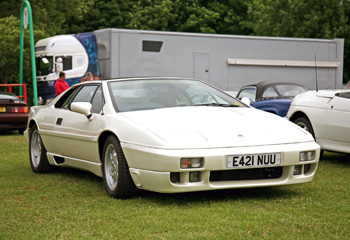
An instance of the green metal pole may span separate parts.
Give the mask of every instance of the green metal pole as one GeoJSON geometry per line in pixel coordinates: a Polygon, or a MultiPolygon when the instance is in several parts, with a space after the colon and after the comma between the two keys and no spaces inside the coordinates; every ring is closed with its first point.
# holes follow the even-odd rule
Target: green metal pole
{"type": "MultiPolygon", "coordinates": [[[[20,16],[20,67],[19,78],[20,76],[19,83],[22,84],[23,82],[23,54],[24,36],[24,26],[23,21],[24,5],[22,4],[20,16]]],[[[23,87],[20,87],[20,95],[23,95],[23,87]]]]}
{"type": "MultiPolygon", "coordinates": [[[[34,42],[33,23],[32,18],[32,14],[31,7],[29,1],[25,0],[22,4],[21,8],[20,23],[20,30],[21,28],[20,35],[20,83],[23,83],[23,50],[24,28],[24,21],[23,19],[24,9],[27,8],[28,16],[28,23],[30,34],[30,45],[31,53],[32,73],[33,89],[34,105],[36,106],[38,105],[37,98],[37,91],[36,70],[35,59],[34,42]]],[[[20,94],[22,95],[23,91],[23,86],[20,90],[20,94]]]]}

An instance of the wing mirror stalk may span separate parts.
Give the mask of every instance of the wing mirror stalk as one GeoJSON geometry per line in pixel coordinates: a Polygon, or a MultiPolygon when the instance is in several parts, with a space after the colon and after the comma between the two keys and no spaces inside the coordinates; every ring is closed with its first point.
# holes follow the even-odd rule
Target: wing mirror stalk
{"type": "Polygon", "coordinates": [[[73,102],[72,104],[71,102],[70,109],[74,112],[76,112],[82,114],[86,116],[90,122],[93,120],[93,116],[91,112],[92,104],[87,102],[73,102]]]}

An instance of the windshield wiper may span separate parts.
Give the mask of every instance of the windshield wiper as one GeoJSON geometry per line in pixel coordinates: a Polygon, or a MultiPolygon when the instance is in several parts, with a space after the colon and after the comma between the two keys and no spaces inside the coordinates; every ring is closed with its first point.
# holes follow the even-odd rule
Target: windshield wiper
{"type": "Polygon", "coordinates": [[[196,104],[193,106],[212,106],[227,107],[239,107],[239,105],[229,104],[217,103],[213,102],[215,103],[206,103],[196,104]]]}

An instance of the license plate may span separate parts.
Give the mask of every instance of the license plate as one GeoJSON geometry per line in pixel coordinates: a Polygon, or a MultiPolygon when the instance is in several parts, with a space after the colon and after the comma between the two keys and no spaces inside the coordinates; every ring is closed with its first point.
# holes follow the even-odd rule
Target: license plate
{"type": "Polygon", "coordinates": [[[6,112],[6,107],[0,107],[0,112],[6,112]]]}
{"type": "Polygon", "coordinates": [[[264,154],[244,155],[234,155],[228,156],[227,161],[227,168],[250,168],[254,167],[254,168],[258,167],[275,166],[281,165],[281,153],[266,153],[264,154]]]}

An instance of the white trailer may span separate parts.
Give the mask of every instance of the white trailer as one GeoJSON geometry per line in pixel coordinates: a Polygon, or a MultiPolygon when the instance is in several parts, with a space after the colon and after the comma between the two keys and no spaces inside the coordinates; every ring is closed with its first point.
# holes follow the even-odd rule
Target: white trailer
{"type": "Polygon", "coordinates": [[[67,38],[67,35],[52,37],[50,42],[44,39],[36,43],[37,68],[42,63],[41,59],[48,57],[52,58],[50,74],[38,74],[39,95],[48,98],[40,89],[45,89],[52,85],[58,76],[55,66],[57,57],[63,58],[64,69],[68,79],[74,79],[68,83],[72,85],[88,71],[97,73],[105,79],[111,78],[145,76],[170,76],[199,78],[225,91],[237,91],[241,86],[262,81],[283,81],[303,84],[310,89],[315,89],[316,84],[315,65],[317,69],[317,76],[319,89],[341,88],[343,84],[343,61],[344,39],[309,39],[243,36],[227,35],[169,32],[116,29],[110,28],[87,33],[73,35],[69,37],[78,39],[84,47],[78,51],[75,43],[67,42],[65,47],[60,38],[67,38]],[[80,64],[84,65],[87,71],[81,71],[82,67],[80,64]],[[84,51],[89,59],[84,58],[84,51]],[[91,40],[85,40],[87,36],[91,40]],[[52,84],[47,84],[50,80],[52,84]]]}

